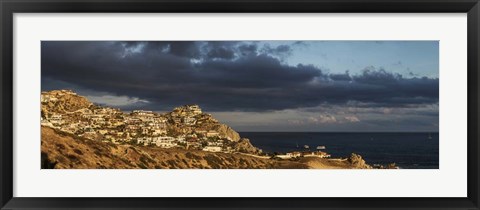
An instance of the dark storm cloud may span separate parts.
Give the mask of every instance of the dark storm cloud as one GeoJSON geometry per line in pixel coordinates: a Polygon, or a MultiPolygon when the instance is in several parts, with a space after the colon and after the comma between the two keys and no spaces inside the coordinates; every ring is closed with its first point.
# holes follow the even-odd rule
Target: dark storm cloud
{"type": "Polygon", "coordinates": [[[370,68],[363,70],[362,74],[354,77],[355,81],[359,83],[370,84],[387,85],[391,83],[396,83],[396,82],[401,80],[402,78],[401,74],[396,74],[387,72],[383,69],[377,70],[379,71],[372,70],[370,68]]]}
{"type": "Polygon", "coordinates": [[[330,74],[330,79],[331,79],[335,81],[351,81],[352,79],[350,75],[349,76],[349,72],[345,72],[344,74],[330,74]]]}
{"type": "Polygon", "coordinates": [[[225,59],[229,60],[235,58],[236,53],[233,46],[238,43],[237,42],[229,41],[219,41],[215,42],[205,42],[202,49],[206,52],[206,57],[209,59],[225,59]]]}
{"type": "Polygon", "coordinates": [[[307,42],[303,41],[296,41],[291,45],[295,46],[299,46],[304,47],[308,46],[307,42]]]}
{"type": "Polygon", "coordinates": [[[200,52],[198,44],[198,42],[188,41],[183,41],[181,42],[172,42],[169,44],[170,48],[170,52],[171,54],[184,57],[197,58],[200,56],[200,52]]]}
{"type": "Polygon", "coordinates": [[[272,47],[269,45],[265,45],[262,50],[262,53],[272,55],[277,56],[282,59],[283,59],[291,55],[293,50],[292,49],[289,45],[280,45],[276,47],[272,47]]]}
{"type": "Polygon", "coordinates": [[[211,58],[231,59],[233,59],[235,55],[234,51],[226,48],[224,47],[218,47],[220,48],[215,48],[210,50],[207,54],[208,57],[211,58]]]}
{"type": "Polygon", "coordinates": [[[201,54],[199,45],[202,43],[191,41],[185,41],[179,42],[175,41],[167,42],[152,42],[148,41],[142,42],[133,42],[121,42],[121,45],[127,49],[134,49],[138,47],[139,49],[147,53],[157,52],[158,53],[165,53],[173,55],[182,57],[199,58],[201,54]]]}
{"type": "Polygon", "coordinates": [[[134,97],[149,101],[144,108],[154,110],[167,110],[174,106],[192,103],[200,104],[203,108],[213,111],[257,111],[291,109],[317,106],[321,104],[343,105],[355,101],[371,106],[388,107],[403,107],[434,103],[438,103],[438,79],[426,78],[406,78],[382,69],[367,68],[360,75],[340,74],[327,74],[319,68],[311,65],[301,65],[291,66],[284,63],[278,55],[292,52],[289,45],[280,45],[276,47],[262,46],[255,42],[52,42],[42,42],[42,90],[65,88],[81,89],[112,94],[112,95],[134,97]]]}
{"type": "Polygon", "coordinates": [[[241,55],[243,56],[252,55],[256,55],[257,53],[257,45],[255,44],[243,44],[239,46],[238,49],[239,50],[241,55]]]}
{"type": "Polygon", "coordinates": [[[282,88],[306,83],[317,77],[321,77],[322,75],[321,71],[313,66],[299,65],[295,67],[284,65],[277,59],[264,54],[241,57],[234,61],[221,61],[213,60],[207,61],[198,66],[199,72],[198,77],[210,84],[214,84],[223,88],[252,88],[260,90],[266,88],[282,88]]]}
{"type": "Polygon", "coordinates": [[[385,70],[381,69],[377,71],[368,69],[363,71],[361,75],[354,76],[353,79],[355,85],[360,91],[355,91],[359,94],[355,97],[358,101],[378,103],[376,105],[387,105],[394,106],[396,105],[405,106],[417,104],[425,104],[438,102],[439,86],[439,80],[425,77],[419,78],[403,78],[403,76],[399,74],[387,72],[385,70]],[[374,96],[380,97],[382,98],[373,98],[374,96]]]}

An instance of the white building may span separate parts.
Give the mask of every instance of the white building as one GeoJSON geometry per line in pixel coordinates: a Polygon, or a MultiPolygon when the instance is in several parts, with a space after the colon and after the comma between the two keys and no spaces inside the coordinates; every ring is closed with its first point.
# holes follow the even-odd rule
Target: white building
{"type": "Polygon", "coordinates": [[[178,136],[176,139],[177,142],[182,143],[186,143],[187,142],[184,136],[178,136]]]}
{"type": "Polygon", "coordinates": [[[211,130],[207,132],[206,135],[208,137],[218,137],[219,135],[219,133],[217,131],[211,130]]]}
{"type": "Polygon", "coordinates": [[[43,95],[42,93],[41,97],[41,101],[42,103],[51,102],[55,102],[59,100],[55,97],[50,95],[43,95]]]}
{"type": "Polygon", "coordinates": [[[152,131],[152,135],[156,136],[161,135],[165,135],[167,134],[167,130],[162,128],[153,128],[152,131]]]}
{"type": "Polygon", "coordinates": [[[63,124],[63,122],[64,122],[61,114],[53,114],[52,116],[48,118],[48,121],[51,123],[55,125],[56,124],[63,124]]]}
{"type": "Polygon", "coordinates": [[[276,157],[283,159],[289,159],[297,157],[300,157],[301,155],[301,153],[299,152],[290,152],[292,153],[287,153],[284,155],[276,155],[276,157]]]}
{"type": "Polygon", "coordinates": [[[184,117],[182,120],[185,125],[195,125],[196,121],[196,119],[192,117],[184,117]]]}
{"type": "Polygon", "coordinates": [[[150,144],[151,144],[152,140],[152,138],[146,137],[139,137],[141,138],[137,138],[137,144],[142,144],[146,146],[150,144]]]}
{"type": "Polygon", "coordinates": [[[51,128],[55,127],[52,123],[45,119],[43,119],[42,118],[41,123],[42,126],[53,127],[51,128]]]}
{"type": "Polygon", "coordinates": [[[197,115],[202,113],[202,112],[199,106],[197,105],[191,105],[187,106],[188,111],[189,111],[194,114],[197,115]]]}
{"type": "Polygon", "coordinates": [[[164,137],[155,137],[151,140],[159,147],[164,148],[171,148],[177,146],[177,143],[174,141],[177,140],[173,137],[166,136],[164,137]]]}
{"type": "Polygon", "coordinates": [[[222,148],[218,146],[207,146],[202,149],[203,151],[214,152],[221,152],[222,150],[222,148]]]}
{"type": "Polygon", "coordinates": [[[154,115],[153,111],[137,110],[135,110],[131,112],[133,113],[133,114],[137,116],[144,117],[153,117],[154,115]]]}

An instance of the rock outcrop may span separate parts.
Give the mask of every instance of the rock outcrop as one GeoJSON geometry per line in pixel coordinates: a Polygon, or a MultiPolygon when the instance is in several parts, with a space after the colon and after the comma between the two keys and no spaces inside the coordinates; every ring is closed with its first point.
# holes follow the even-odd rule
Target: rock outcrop
{"type": "Polygon", "coordinates": [[[260,150],[254,146],[253,146],[249,140],[250,139],[244,138],[242,138],[233,144],[234,145],[233,147],[235,151],[243,153],[255,154],[259,154],[260,152],[260,150]]]}
{"type": "Polygon", "coordinates": [[[55,90],[51,91],[42,93],[42,112],[47,113],[53,113],[51,112],[60,113],[73,112],[80,109],[89,108],[94,105],[86,97],[80,96],[73,92],[68,90],[55,90]]]}
{"type": "Polygon", "coordinates": [[[347,160],[350,164],[356,168],[364,169],[368,169],[372,168],[371,166],[367,164],[365,160],[360,155],[353,153],[352,153],[350,157],[347,160]]]}
{"type": "Polygon", "coordinates": [[[234,130],[230,127],[224,124],[219,124],[215,126],[214,130],[218,131],[221,137],[222,136],[226,137],[232,141],[236,141],[240,140],[240,136],[239,133],[234,130]]]}

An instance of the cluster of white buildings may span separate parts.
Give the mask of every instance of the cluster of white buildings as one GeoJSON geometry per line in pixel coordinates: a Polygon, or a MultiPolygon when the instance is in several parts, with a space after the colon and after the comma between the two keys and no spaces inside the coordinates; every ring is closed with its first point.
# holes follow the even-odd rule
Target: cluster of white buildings
{"type": "Polygon", "coordinates": [[[294,151],[296,152],[291,152],[284,154],[275,155],[275,157],[282,159],[290,159],[300,157],[314,157],[325,158],[329,158],[330,156],[330,154],[321,151],[307,152],[302,152],[294,151]]]}
{"type": "Polygon", "coordinates": [[[187,106],[178,107],[173,110],[171,114],[172,119],[174,123],[179,124],[190,125],[195,125],[197,121],[196,116],[202,114],[202,112],[198,105],[185,105],[187,106]]]}
{"type": "Polygon", "coordinates": [[[141,137],[137,138],[137,143],[145,146],[154,144],[155,145],[159,147],[166,148],[170,148],[178,146],[178,142],[181,142],[185,140],[181,138],[176,138],[168,136],[160,136],[158,137],[141,137]]]}
{"type": "Polygon", "coordinates": [[[75,96],[78,95],[74,92],[70,90],[57,90],[55,91],[51,91],[54,93],[52,94],[48,92],[42,92],[41,95],[41,103],[56,102],[62,97],[66,95],[71,95],[75,96]]]}
{"type": "MultiPolygon", "coordinates": [[[[150,111],[142,110],[135,110],[129,113],[124,113],[117,109],[95,106],[91,106],[70,112],[64,111],[57,113],[50,110],[44,111],[43,105],[54,103],[62,100],[62,97],[68,94],[77,95],[73,92],[66,90],[52,91],[53,95],[43,91],[41,96],[42,108],[42,112],[41,125],[50,127],[82,137],[95,140],[100,140],[119,144],[126,143],[165,148],[180,148],[201,150],[211,152],[233,152],[231,139],[219,133],[212,125],[216,125],[217,121],[210,115],[202,112],[198,105],[188,105],[176,108],[168,114],[161,114],[150,111]]],[[[323,151],[310,152],[305,151],[303,152],[292,152],[274,156],[283,159],[290,159],[300,157],[317,157],[326,158],[331,156],[323,151]]]]}
{"type": "MultiPolygon", "coordinates": [[[[135,110],[129,113],[124,113],[117,109],[110,108],[106,107],[92,106],[71,112],[56,113],[51,111],[42,115],[41,125],[50,127],[64,131],[81,137],[115,143],[129,143],[166,148],[182,147],[188,149],[196,149],[213,152],[229,151],[228,146],[224,144],[223,138],[218,131],[207,129],[209,124],[218,122],[208,114],[203,113],[198,105],[188,105],[176,108],[171,113],[166,115],[144,110],[135,110]],[[168,133],[169,123],[177,129],[177,133],[168,133]]],[[[42,105],[46,105],[50,102],[58,102],[64,95],[68,94],[77,95],[69,90],[59,90],[61,91],[42,92],[41,99],[42,105]]]]}

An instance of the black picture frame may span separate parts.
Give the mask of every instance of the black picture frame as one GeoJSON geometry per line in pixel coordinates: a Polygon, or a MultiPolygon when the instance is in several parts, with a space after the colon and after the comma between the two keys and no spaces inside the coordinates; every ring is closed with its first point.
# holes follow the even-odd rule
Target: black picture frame
{"type": "Polygon", "coordinates": [[[479,132],[479,84],[479,20],[480,6],[478,0],[337,0],[235,0],[228,1],[216,0],[89,0],[82,1],[75,0],[0,0],[1,14],[1,75],[0,96],[1,100],[0,125],[1,142],[0,147],[1,162],[0,169],[0,209],[162,209],[323,209],[475,209],[479,209],[479,146],[478,142],[479,132]],[[38,198],[13,197],[13,140],[13,80],[13,13],[118,13],[127,13],[131,12],[140,13],[200,13],[205,12],[220,13],[242,13],[253,12],[278,13],[283,12],[294,13],[344,13],[438,13],[468,13],[468,19],[468,196],[464,198],[313,198],[127,198],[38,198]]]}

